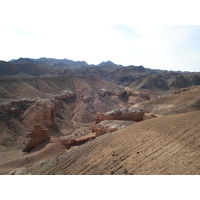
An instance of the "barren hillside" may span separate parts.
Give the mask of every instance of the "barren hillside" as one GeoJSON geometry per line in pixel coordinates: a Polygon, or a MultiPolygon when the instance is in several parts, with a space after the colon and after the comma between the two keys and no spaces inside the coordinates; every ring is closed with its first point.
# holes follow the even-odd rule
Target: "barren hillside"
{"type": "Polygon", "coordinates": [[[133,106],[144,108],[155,114],[162,115],[168,115],[173,114],[184,113],[192,111],[200,110],[200,87],[198,86],[192,86],[194,87],[186,88],[186,91],[185,91],[175,94],[162,95],[155,99],[148,102],[141,103],[136,105],[136,104],[133,106]]]}
{"type": "Polygon", "coordinates": [[[79,76],[72,75],[60,76],[53,75],[51,76],[41,76],[37,77],[23,76],[2,76],[0,80],[0,123],[1,127],[0,132],[0,146],[3,148],[8,148],[22,147],[27,134],[33,129],[34,125],[39,124],[50,130],[51,135],[77,135],[76,137],[84,135],[88,132],[88,123],[95,121],[97,112],[105,112],[122,106],[126,107],[127,103],[120,94],[123,93],[124,89],[120,87],[98,78],[91,75],[79,76]],[[79,131],[74,132],[77,128],[79,131]]]}
{"type": "Polygon", "coordinates": [[[98,138],[57,157],[23,169],[25,174],[90,174],[200,174],[200,162],[199,158],[200,154],[200,134],[200,111],[195,111],[184,114],[180,114],[162,117],[141,122],[115,132],[106,134],[98,138]]]}
{"type": "Polygon", "coordinates": [[[178,72],[148,69],[141,66],[129,66],[125,67],[115,64],[110,61],[95,65],[89,65],[83,61],[73,61],[65,59],[53,59],[43,58],[37,59],[22,58],[9,62],[0,61],[0,174],[200,174],[200,168],[200,134],[200,72],[178,72]]]}

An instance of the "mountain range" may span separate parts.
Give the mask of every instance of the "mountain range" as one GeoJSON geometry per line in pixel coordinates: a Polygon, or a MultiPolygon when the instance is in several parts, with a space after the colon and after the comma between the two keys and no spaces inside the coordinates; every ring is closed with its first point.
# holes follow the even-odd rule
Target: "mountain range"
{"type": "Polygon", "coordinates": [[[36,59],[24,58],[20,58],[17,60],[12,60],[9,62],[0,61],[0,75],[28,75],[32,76],[67,75],[94,75],[107,81],[118,85],[127,86],[134,88],[142,89],[166,90],[180,88],[195,85],[200,85],[200,72],[186,72],[176,71],[158,70],[146,68],[142,66],[126,66],[118,65],[110,61],[104,62],[97,65],[90,65],[83,61],[74,61],[66,59],[42,58],[36,59]]]}
{"type": "Polygon", "coordinates": [[[132,65],[128,66],[118,65],[110,61],[90,65],[83,61],[74,61],[66,59],[42,58],[37,59],[27,58],[21,58],[7,62],[0,60],[0,174],[126,174],[200,174],[199,147],[200,129],[199,125],[200,95],[200,72],[187,72],[149,69],[142,66],[132,65]]]}

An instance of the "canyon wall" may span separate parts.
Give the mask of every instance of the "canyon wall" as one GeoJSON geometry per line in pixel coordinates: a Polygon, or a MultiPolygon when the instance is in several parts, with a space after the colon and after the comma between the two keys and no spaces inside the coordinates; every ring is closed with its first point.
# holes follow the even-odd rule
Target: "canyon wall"
{"type": "Polygon", "coordinates": [[[36,125],[35,125],[33,130],[31,134],[31,137],[29,142],[26,146],[24,150],[23,148],[23,152],[28,152],[33,149],[33,148],[37,146],[43,142],[47,140],[50,140],[50,136],[48,130],[49,129],[43,129],[40,124],[36,125]]]}

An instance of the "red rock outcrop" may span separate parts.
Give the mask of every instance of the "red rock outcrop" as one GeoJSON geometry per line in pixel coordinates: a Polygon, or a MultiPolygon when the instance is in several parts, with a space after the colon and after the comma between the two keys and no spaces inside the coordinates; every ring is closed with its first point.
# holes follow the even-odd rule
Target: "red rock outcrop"
{"type": "Polygon", "coordinates": [[[50,140],[50,136],[48,130],[49,129],[42,129],[41,125],[39,124],[37,125],[35,125],[33,130],[31,134],[31,137],[29,143],[28,143],[23,151],[24,152],[28,152],[33,149],[33,148],[37,146],[41,143],[47,140],[50,140]]]}
{"type": "Polygon", "coordinates": [[[147,100],[150,100],[150,94],[145,92],[143,92],[135,91],[128,87],[125,87],[125,90],[127,94],[128,98],[128,103],[131,104],[139,103],[147,100]]]}
{"type": "Polygon", "coordinates": [[[58,100],[40,99],[38,100],[26,110],[25,111],[22,116],[23,120],[23,122],[28,129],[31,130],[34,128],[33,124],[41,124],[42,127],[52,128],[55,123],[56,123],[55,120],[56,111],[58,104],[58,100]]]}
{"type": "Polygon", "coordinates": [[[66,148],[70,149],[69,148],[73,146],[80,145],[87,142],[92,140],[96,138],[96,136],[93,132],[92,134],[89,134],[85,136],[80,138],[76,138],[68,139],[64,138],[64,137],[60,139],[62,143],[62,146],[63,144],[66,148]]]}
{"type": "Polygon", "coordinates": [[[99,96],[104,97],[109,96],[116,95],[116,92],[109,90],[107,90],[103,88],[104,89],[101,89],[98,93],[99,96]]]}
{"type": "Polygon", "coordinates": [[[150,100],[150,95],[146,93],[138,92],[134,92],[130,94],[133,96],[137,96],[147,100],[150,100]]]}
{"type": "Polygon", "coordinates": [[[92,128],[92,132],[94,132],[96,136],[97,137],[102,135],[106,133],[113,132],[117,130],[123,129],[124,128],[130,125],[132,125],[137,122],[130,121],[120,120],[105,120],[97,124],[95,124],[92,128]]]}
{"type": "Polygon", "coordinates": [[[138,122],[143,120],[144,111],[129,111],[125,109],[120,109],[122,110],[116,109],[114,110],[109,112],[98,114],[97,115],[96,124],[100,123],[101,121],[108,120],[123,120],[134,121],[138,122]]]}
{"type": "Polygon", "coordinates": [[[172,95],[177,94],[188,91],[189,90],[191,89],[189,88],[182,88],[178,90],[177,90],[173,93],[174,94],[172,95]]]}
{"type": "Polygon", "coordinates": [[[29,100],[24,99],[20,100],[15,100],[1,103],[0,105],[0,109],[8,113],[13,115],[18,116],[22,119],[23,119],[23,124],[30,130],[32,130],[34,124],[41,124],[42,127],[52,128],[53,124],[55,124],[55,118],[56,110],[58,105],[58,101],[57,100],[47,99],[29,100]]]}
{"type": "Polygon", "coordinates": [[[55,117],[55,114],[57,103],[56,101],[52,102],[46,102],[42,105],[43,109],[43,118],[45,125],[49,128],[51,128],[53,125],[55,117]]]}
{"type": "Polygon", "coordinates": [[[147,100],[147,99],[140,96],[131,96],[133,95],[129,96],[128,102],[129,104],[133,104],[140,103],[147,100]]]}
{"type": "Polygon", "coordinates": [[[145,113],[143,117],[143,120],[147,120],[150,119],[158,117],[154,114],[152,113],[151,113],[145,113]]]}
{"type": "Polygon", "coordinates": [[[0,108],[5,111],[11,114],[19,115],[23,113],[27,108],[33,104],[34,104],[34,101],[23,99],[22,100],[18,100],[8,101],[7,103],[7,101],[0,104],[0,108]]]}

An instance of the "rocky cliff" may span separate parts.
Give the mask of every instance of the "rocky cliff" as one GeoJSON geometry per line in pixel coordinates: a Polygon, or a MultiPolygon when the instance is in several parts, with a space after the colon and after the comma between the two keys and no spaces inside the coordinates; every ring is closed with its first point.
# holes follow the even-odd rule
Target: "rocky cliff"
{"type": "Polygon", "coordinates": [[[55,125],[55,117],[57,105],[58,104],[57,100],[46,100],[42,99],[44,100],[36,100],[33,105],[32,105],[26,109],[22,115],[21,114],[23,121],[24,125],[29,128],[29,130],[33,129],[34,124],[41,124],[42,127],[51,128],[55,125]]]}
{"type": "Polygon", "coordinates": [[[9,113],[10,114],[18,115],[23,114],[23,112],[27,109],[32,105],[34,104],[34,101],[30,100],[23,99],[19,100],[7,101],[0,104],[0,109],[4,111],[9,113]]]}
{"type": "Polygon", "coordinates": [[[50,136],[48,130],[49,129],[43,129],[40,124],[36,125],[35,125],[33,130],[31,134],[31,137],[29,143],[28,143],[23,151],[25,152],[29,152],[30,151],[35,147],[39,145],[41,143],[47,140],[50,140],[50,136]]]}

